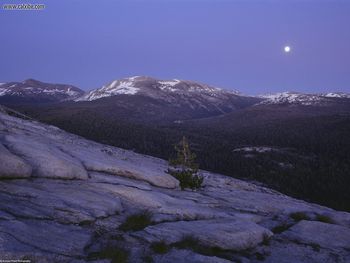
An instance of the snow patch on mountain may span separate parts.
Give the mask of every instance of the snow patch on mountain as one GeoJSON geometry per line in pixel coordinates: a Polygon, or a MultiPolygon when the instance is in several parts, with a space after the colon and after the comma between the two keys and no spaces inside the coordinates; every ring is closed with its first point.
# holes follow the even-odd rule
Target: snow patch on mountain
{"type": "Polygon", "coordinates": [[[261,147],[256,147],[250,146],[252,147],[247,147],[237,148],[232,151],[235,152],[254,152],[263,153],[275,151],[278,151],[278,149],[271,147],[259,146],[261,147]]]}
{"type": "MultiPolygon", "coordinates": [[[[50,94],[59,93],[63,93],[71,95],[75,95],[78,93],[76,92],[75,92],[69,89],[69,90],[52,89],[51,89],[43,89],[45,90],[41,90],[41,92],[50,94]]],[[[32,87],[29,87],[24,89],[28,90],[34,90],[34,88],[32,87]]]]}
{"type": "Polygon", "coordinates": [[[178,84],[179,82],[180,84],[180,80],[176,79],[172,79],[174,80],[166,81],[159,81],[160,84],[166,87],[169,86],[174,86],[178,84]]]}
{"type": "Polygon", "coordinates": [[[216,87],[212,87],[207,85],[191,85],[189,89],[190,92],[197,92],[201,91],[208,92],[208,93],[215,94],[223,92],[227,92],[237,94],[233,91],[225,91],[222,89],[216,87]]]}
{"type": "Polygon", "coordinates": [[[109,87],[111,94],[132,94],[130,95],[136,94],[139,90],[140,89],[133,86],[133,82],[126,81],[122,81],[118,84],[114,82],[113,81],[113,85],[109,87]]]}
{"type": "Polygon", "coordinates": [[[179,90],[177,87],[174,86],[179,85],[177,84],[181,83],[181,81],[177,79],[172,79],[174,80],[164,81],[158,81],[159,87],[160,89],[166,91],[175,92],[179,90]]]}
{"type": "Polygon", "coordinates": [[[336,92],[332,92],[323,94],[321,94],[325,97],[336,98],[350,98],[350,93],[336,92]]]}
{"type": "Polygon", "coordinates": [[[1,89],[0,87],[0,96],[2,96],[7,95],[5,94],[9,91],[6,89],[1,89]]]}
{"type": "Polygon", "coordinates": [[[142,76],[134,76],[129,78],[130,80],[134,80],[141,77],[142,76]]]}
{"type": "Polygon", "coordinates": [[[74,88],[71,87],[70,86],[66,92],[66,94],[68,94],[70,96],[77,96],[79,92],[78,92],[72,89],[74,88]]]}

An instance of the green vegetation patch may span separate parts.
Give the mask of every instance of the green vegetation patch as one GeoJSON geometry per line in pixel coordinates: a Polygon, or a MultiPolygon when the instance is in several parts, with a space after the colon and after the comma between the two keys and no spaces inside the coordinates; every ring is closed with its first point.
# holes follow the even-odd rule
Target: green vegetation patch
{"type": "Polygon", "coordinates": [[[128,216],[124,222],[119,228],[120,230],[125,231],[138,231],[143,229],[148,226],[153,224],[152,219],[152,214],[148,211],[142,211],[142,212],[128,216]]]}
{"type": "Polygon", "coordinates": [[[162,241],[153,242],[150,247],[151,247],[151,248],[155,253],[160,254],[165,254],[170,250],[170,246],[165,243],[166,242],[162,240],[162,241]]]}
{"type": "Polygon", "coordinates": [[[302,212],[293,212],[295,213],[291,213],[290,216],[293,220],[298,221],[296,222],[303,220],[310,220],[310,218],[306,213],[302,212]]]}

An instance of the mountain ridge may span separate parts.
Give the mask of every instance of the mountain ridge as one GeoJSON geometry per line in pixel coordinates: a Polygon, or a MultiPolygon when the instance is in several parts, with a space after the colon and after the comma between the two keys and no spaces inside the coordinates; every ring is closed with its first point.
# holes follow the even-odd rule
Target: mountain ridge
{"type": "Polygon", "coordinates": [[[85,100],[89,101],[98,99],[103,97],[116,95],[121,94],[126,94],[133,95],[139,93],[145,95],[155,96],[154,92],[167,92],[180,93],[185,94],[190,92],[194,93],[198,92],[201,93],[205,93],[208,95],[217,96],[221,93],[239,95],[239,92],[236,91],[226,90],[197,82],[193,81],[175,79],[169,80],[162,80],[147,76],[134,76],[132,77],[124,78],[113,81],[107,84],[100,88],[87,92],[87,94],[76,100],[85,100]],[[146,93],[149,92],[150,94],[146,93]]]}
{"type": "Polygon", "coordinates": [[[163,80],[147,76],[133,76],[114,80],[106,84],[99,88],[88,91],[84,91],[72,85],[64,84],[55,84],[42,82],[34,79],[27,79],[22,82],[16,82],[0,83],[0,98],[3,102],[5,96],[11,100],[11,97],[17,96],[22,98],[29,97],[34,99],[41,96],[45,97],[47,102],[60,102],[70,100],[77,102],[86,101],[92,101],[108,97],[123,95],[141,95],[156,99],[160,99],[169,103],[176,103],[174,96],[189,97],[197,97],[192,103],[201,103],[198,99],[214,102],[219,99],[223,100],[229,97],[235,96],[259,99],[264,100],[256,104],[288,104],[317,105],[331,103],[333,98],[347,99],[350,98],[350,93],[342,92],[308,93],[290,91],[264,94],[253,96],[245,95],[238,91],[219,88],[198,82],[194,81],[174,79],[168,80],[163,80]]]}
{"type": "Polygon", "coordinates": [[[282,92],[278,93],[275,93],[263,95],[256,96],[261,98],[266,99],[258,104],[298,104],[307,106],[314,105],[326,105],[330,103],[334,102],[334,99],[350,99],[350,93],[339,92],[319,93],[312,93],[290,92],[282,92]]]}

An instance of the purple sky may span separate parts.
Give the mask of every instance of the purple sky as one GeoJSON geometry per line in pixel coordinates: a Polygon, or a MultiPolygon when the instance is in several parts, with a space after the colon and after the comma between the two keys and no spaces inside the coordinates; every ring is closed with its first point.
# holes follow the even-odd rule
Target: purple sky
{"type": "MultiPolygon", "coordinates": [[[[65,0],[53,1],[41,0],[34,3],[46,3],[45,11],[8,11],[0,10],[0,82],[19,81],[29,78],[50,82],[72,84],[86,90],[99,87],[112,80],[133,75],[146,75],[164,79],[176,78],[194,80],[229,89],[236,89],[248,94],[256,94],[289,90],[309,92],[340,91],[350,92],[350,1],[301,0],[287,1],[183,0],[134,1],[130,0],[98,0],[94,1],[78,0],[65,0]],[[285,44],[291,45],[292,51],[287,54],[282,51],[285,44]]],[[[0,0],[1,4],[14,2],[10,0],[0,0]]]]}

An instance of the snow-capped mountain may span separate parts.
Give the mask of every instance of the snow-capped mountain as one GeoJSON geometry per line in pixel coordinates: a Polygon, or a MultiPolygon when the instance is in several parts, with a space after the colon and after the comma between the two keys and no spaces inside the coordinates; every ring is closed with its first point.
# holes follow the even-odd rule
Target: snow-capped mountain
{"type": "Polygon", "coordinates": [[[38,101],[53,102],[69,100],[75,99],[83,95],[85,93],[78,88],[71,85],[57,84],[53,84],[41,82],[33,79],[28,79],[22,82],[18,82],[0,83],[0,100],[8,100],[12,101],[16,100],[25,101],[38,101]]]}
{"type": "Polygon", "coordinates": [[[296,92],[284,92],[280,93],[263,95],[257,96],[266,100],[259,103],[259,105],[278,104],[293,104],[309,106],[316,105],[327,105],[330,103],[334,103],[334,98],[350,98],[350,94],[344,93],[335,93],[313,94],[307,94],[296,92]]]}
{"type": "Polygon", "coordinates": [[[226,90],[195,82],[175,79],[171,80],[161,80],[149,77],[141,76],[135,76],[114,81],[98,89],[91,91],[74,101],[79,102],[86,101],[96,105],[101,104],[105,109],[107,104],[114,108],[122,107],[119,112],[129,111],[141,116],[152,115],[152,119],[156,118],[177,120],[190,118],[209,117],[225,113],[252,105],[262,100],[258,98],[242,96],[238,92],[226,90]]]}
{"type": "Polygon", "coordinates": [[[213,100],[222,98],[225,96],[238,95],[240,92],[225,90],[196,82],[175,79],[169,80],[159,80],[154,78],[143,76],[133,76],[135,77],[126,78],[119,80],[115,80],[99,89],[92,90],[82,97],[77,99],[77,101],[91,101],[106,97],[114,96],[123,94],[130,95],[143,95],[158,99],[160,98],[165,100],[169,99],[169,96],[177,95],[186,96],[184,97],[194,96],[199,94],[203,97],[213,100]]]}

